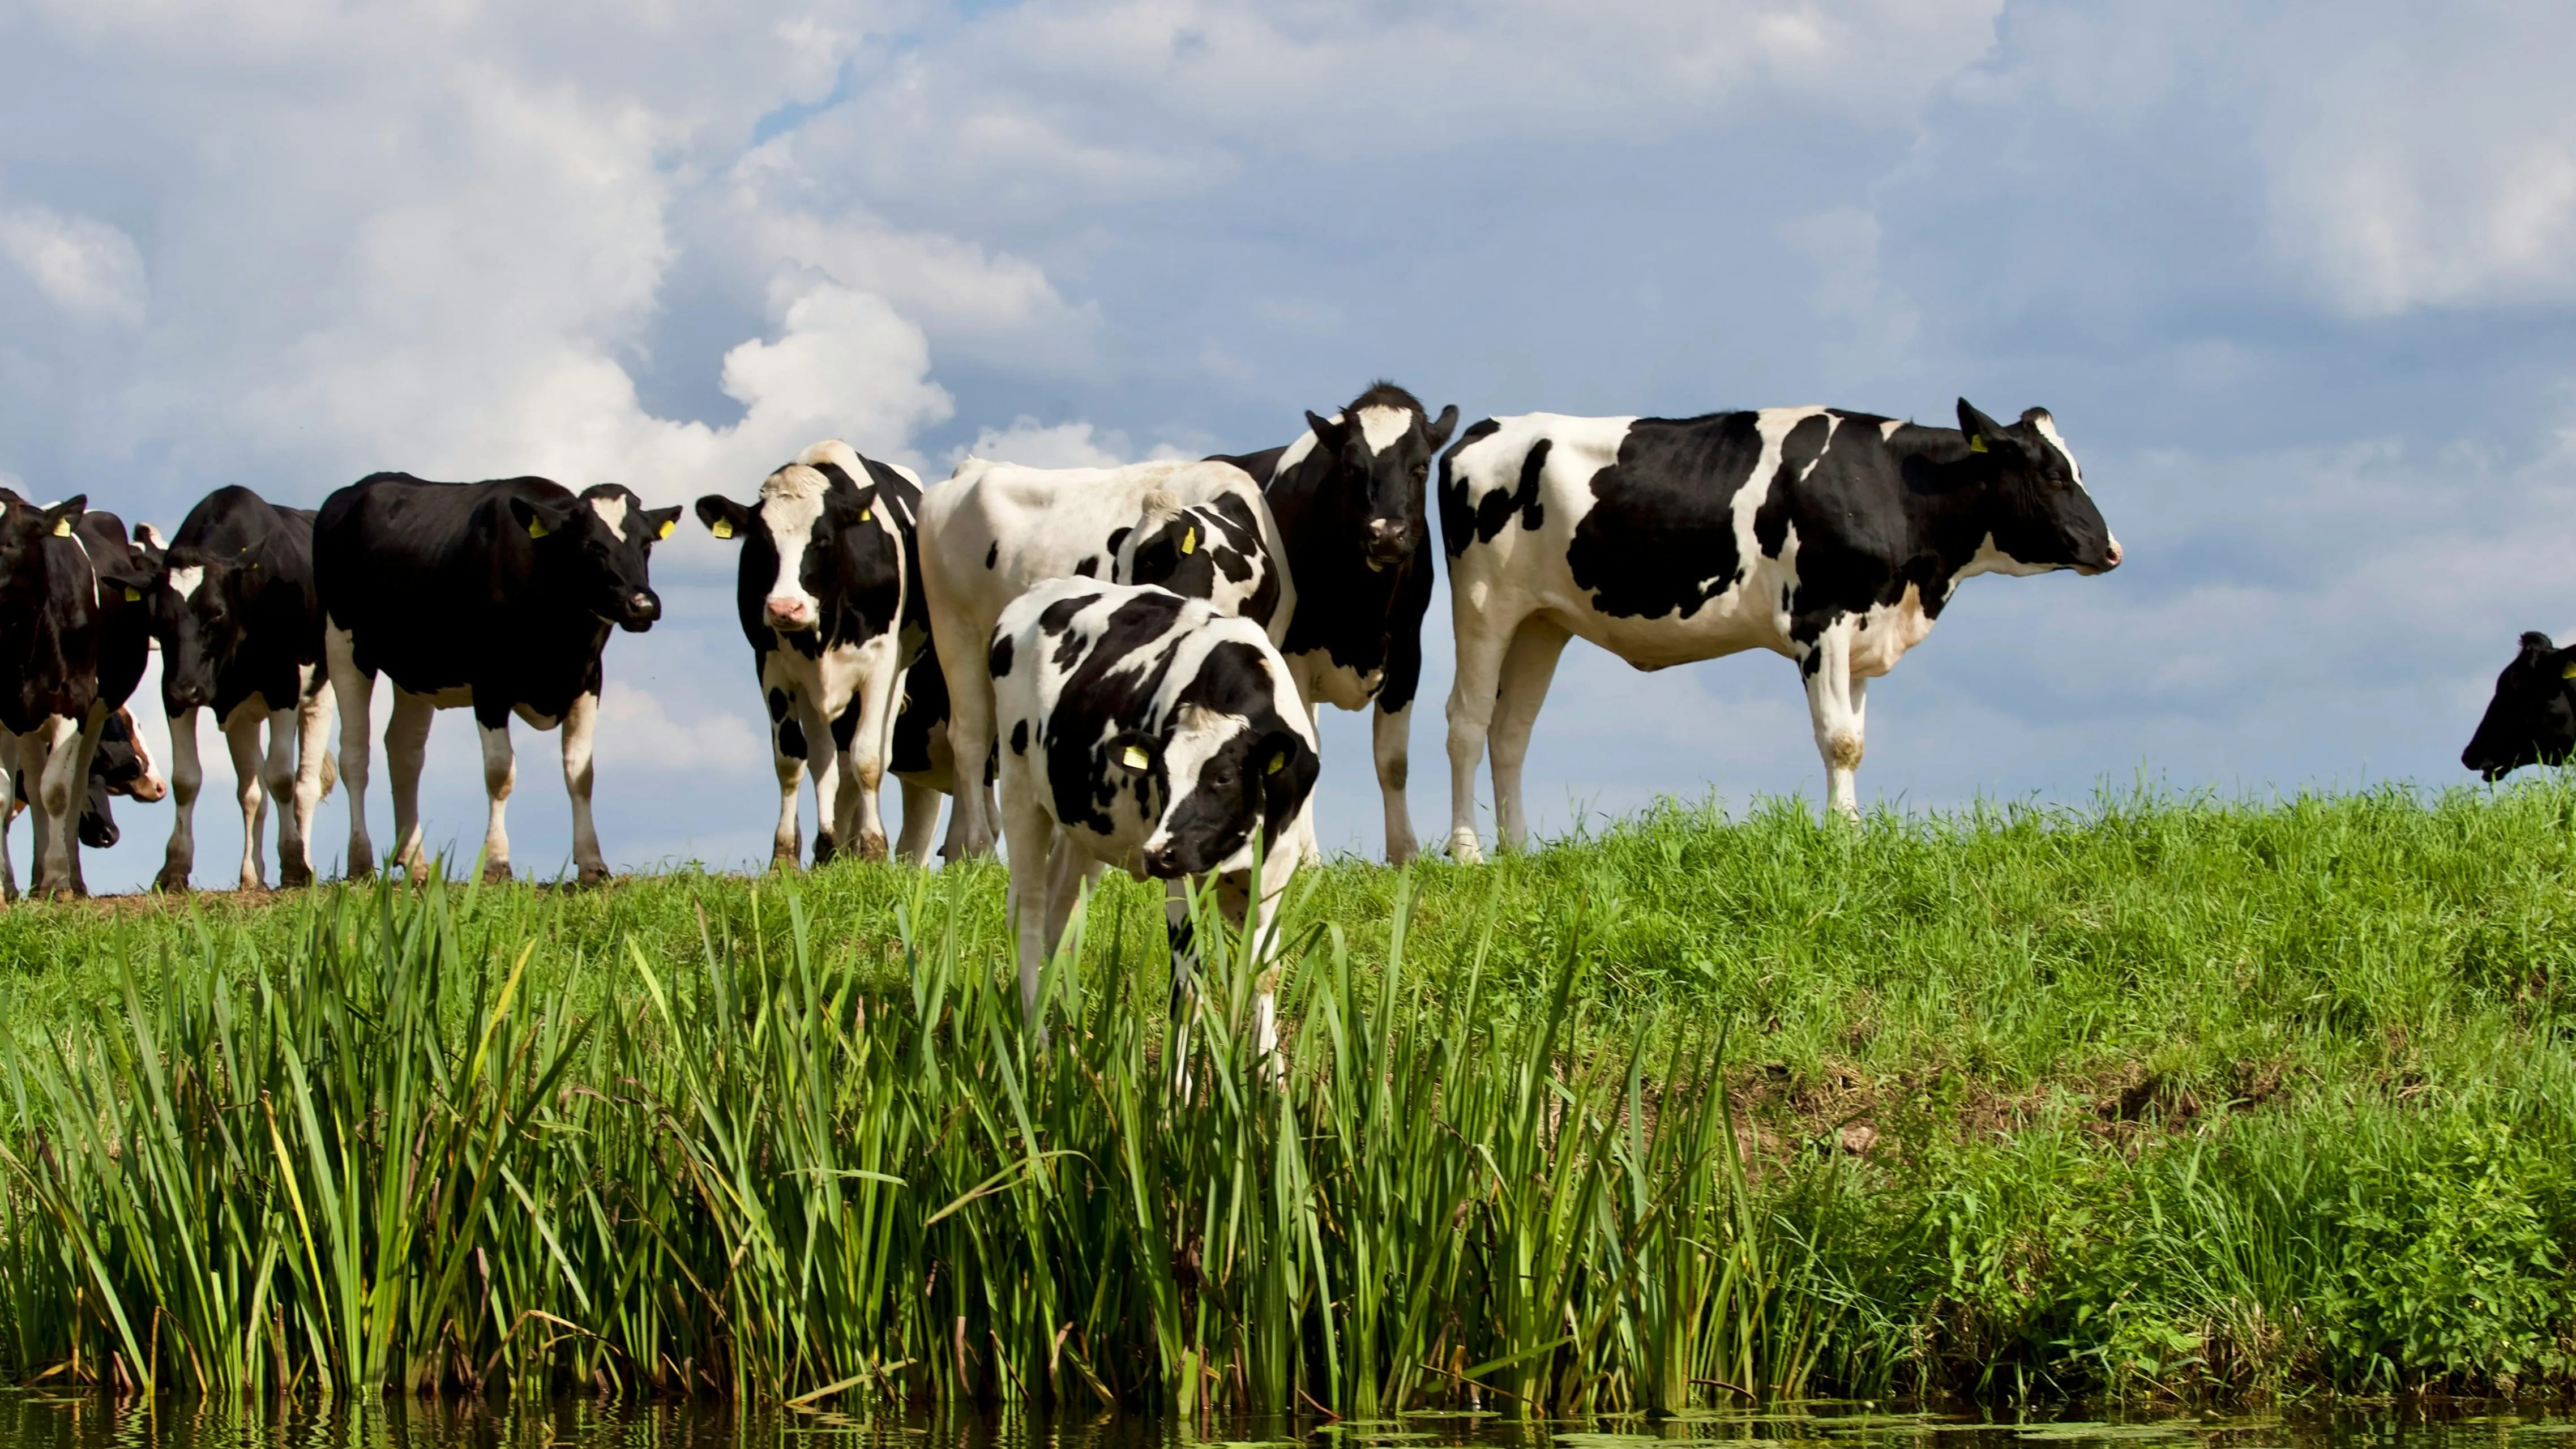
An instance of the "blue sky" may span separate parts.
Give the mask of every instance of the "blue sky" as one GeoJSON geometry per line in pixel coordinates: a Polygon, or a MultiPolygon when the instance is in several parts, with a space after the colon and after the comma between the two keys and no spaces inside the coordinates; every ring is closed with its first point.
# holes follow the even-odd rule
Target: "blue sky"
{"type": "MultiPolygon", "coordinates": [[[[356,7],[306,0],[128,4],[29,0],[0,11],[0,474],[169,526],[208,488],[236,481],[302,504],[371,469],[624,480],[657,504],[752,490],[766,469],[823,435],[942,474],[964,447],[1039,463],[1268,446],[1382,374],[1472,418],[1511,411],[1670,413],[1815,401],[1941,419],[1962,392],[1991,413],[2050,407],[2131,560],[2110,577],[1972,581],[1928,643],[1874,689],[1862,796],[1923,808],[1979,798],[2075,801],[2140,778],[2232,792],[2464,779],[2455,759],[2519,630],[2576,630],[2567,561],[2576,543],[2576,99],[2555,72],[2576,46],[2576,11],[2540,4],[1641,3],[1055,0],[943,7],[913,3],[356,7]]],[[[757,859],[775,800],[723,549],[691,527],[656,561],[667,621],[613,645],[599,784],[604,843],[619,865],[757,859]]],[[[1546,830],[1675,796],[1821,792],[1795,671],[1764,654],[1644,676],[1578,643],[1537,726],[1528,794],[1546,830]]],[[[522,868],[553,869],[569,837],[551,738],[524,732],[512,839],[522,868]]],[[[1374,850],[1377,818],[1361,723],[1327,713],[1324,839],[1374,850]]],[[[472,729],[443,716],[425,791],[432,843],[480,839],[472,729]]],[[[1447,819],[1445,597],[1414,737],[1413,813],[1427,838],[1447,819]]],[[[128,843],[91,863],[94,886],[131,885],[157,867],[167,808],[130,810],[128,843]]],[[[200,883],[221,884],[239,834],[219,763],[200,811],[200,883]]],[[[345,816],[330,803],[318,835],[336,861],[345,816]]]]}

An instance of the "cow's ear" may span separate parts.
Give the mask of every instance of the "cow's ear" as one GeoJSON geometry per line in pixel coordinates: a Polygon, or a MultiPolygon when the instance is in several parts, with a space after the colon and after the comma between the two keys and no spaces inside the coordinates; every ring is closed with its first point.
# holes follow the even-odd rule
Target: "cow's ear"
{"type": "Polygon", "coordinates": [[[1446,445],[1457,423],[1459,410],[1453,404],[1445,407],[1436,419],[1431,421],[1426,432],[1429,449],[1436,454],[1446,445]]]}
{"type": "Polygon", "coordinates": [[[1160,753],[1160,742],[1150,735],[1132,729],[1113,736],[1107,743],[1105,751],[1107,766],[1113,774],[1141,775],[1152,773],[1160,753]]]}
{"type": "Polygon", "coordinates": [[[166,552],[168,545],[156,527],[147,522],[137,522],[133,527],[131,536],[134,543],[154,550],[166,552]]]}
{"type": "Polygon", "coordinates": [[[648,548],[654,542],[668,539],[676,529],[682,510],[678,505],[664,509],[643,511],[642,518],[647,534],[643,544],[648,548]]]}
{"type": "Polygon", "coordinates": [[[85,495],[75,495],[42,510],[44,531],[56,537],[70,537],[74,523],[87,511],[85,495]]]}
{"type": "Polygon", "coordinates": [[[1957,401],[1957,413],[1961,432],[1966,436],[1970,452],[1988,453],[2014,441],[2006,433],[2002,426],[1961,397],[1957,401]]]}
{"type": "Polygon", "coordinates": [[[880,491],[878,486],[872,484],[848,493],[836,492],[830,496],[835,527],[848,527],[873,521],[880,491]]]}
{"type": "Polygon", "coordinates": [[[724,541],[735,538],[748,530],[752,510],[721,495],[710,494],[701,497],[694,505],[697,516],[714,537],[724,541]]]}
{"type": "Polygon", "coordinates": [[[572,522],[574,509],[581,505],[578,499],[553,499],[533,500],[513,496],[509,501],[511,516],[531,539],[543,539],[561,532],[572,522]]]}
{"type": "Polygon", "coordinates": [[[1275,847],[1297,807],[1311,792],[1321,764],[1314,751],[1295,735],[1284,729],[1268,731],[1256,745],[1248,758],[1251,777],[1259,783],[1266,836],[1275,847]]]}
{"type": "Polygon", "coordinates": [[[157,572],[114,570],[100,572],[98,576],[102,588],[117,591],[129,602],[140,602],[158,587],[160,579],[157,572]]]}
{"type": "Polygon", "coordinates": [[[1347,423],[1328,420],[1309,410],[1305,415],[1310,428],[1322,449],[1328,453],[1337,455],[1343,450],[1348,438],[1349,428],[1347,423]]]}
{"type": "Polygon", "coordinates": [[[2562,650],[2552,650],[2548,656],[2548,662],[2555,674],[2561,679],[2576,679],[2576,645],[2562,650]]]}

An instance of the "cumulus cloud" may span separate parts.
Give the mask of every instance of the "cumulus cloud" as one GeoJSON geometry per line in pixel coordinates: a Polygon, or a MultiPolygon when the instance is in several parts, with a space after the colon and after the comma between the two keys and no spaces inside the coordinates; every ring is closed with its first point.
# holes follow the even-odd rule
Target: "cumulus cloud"
{"type": "Polygon", "coordinates": [[[73,317],[135,327],[143,324],[148,294],[143,258],[130,237],[116,227],[89,217],[67,216],[39,204],[0,209],[0,251],[55,305],[73,317]]]}
{"type": "Polygon", "coordinates": [[[766,732],[739,715],[710,711],[689,719],[676,718],[662,697],[611,679],[602,688],[596,751],[603,767],[656,773],[686,770],[693,776],[735,774],[773,778],[766,732]]]}
{"type": "Polygon", "coordinates": [[[1045,468],[1109,467],[1131,462],[1196,456],[1169,443],[1159,443],[1139,456],[1124,431],[1096,429],[1090,421],[1072,421],[1048,426],[1027,415],[1020,415],[1006,428],[982,427],[971,442],[951,450],[946,459],[951,468],[971,456],[1045,468]]]}

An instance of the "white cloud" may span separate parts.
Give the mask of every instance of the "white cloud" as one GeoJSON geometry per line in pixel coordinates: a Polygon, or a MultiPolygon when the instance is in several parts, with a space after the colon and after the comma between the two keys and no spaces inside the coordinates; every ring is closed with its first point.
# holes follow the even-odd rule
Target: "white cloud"
{"type": "Polygon", "coordinates": [[[0,253],[14,263],[54,305],[77,318],[139,328],[144,321],[148,295],[145,264],[133,240],[118,228],[89,217],[65,215],[45,206],[31,204],[0,210],[0,253]]]}
{"type": "Polygon", "coordinates": [[[1043,426],[1033,416],[1021,415],[1007,428],[981,427],[972,443],[950,450],[947,460],[951,468],[969,456],[1047,468],[1108,467],[1133,462],[1193,456],[1168,443],[1156,445],[1139,458],[1125,433],[1116,430],[1098,431],[1088,420],[1043,426]]]}
{"type": "Polygon", "coordinates": [[[674,718],[663,698],[612,679],[605,683],[601,695],[596,752],[603,768],[640,771],[686,771],[691,776],[735,774],[771,777],[771,755],[765,731],[739,715],[712,711],[687,720],[674,718]]]}

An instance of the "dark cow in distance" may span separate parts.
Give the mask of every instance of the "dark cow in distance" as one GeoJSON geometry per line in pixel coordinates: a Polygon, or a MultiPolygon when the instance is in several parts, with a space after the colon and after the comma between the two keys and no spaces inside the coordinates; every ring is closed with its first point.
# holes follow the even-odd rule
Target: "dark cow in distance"
{"type": "Polygon", "coordinates": [[[781,806],[773,838],[773,861],[793,867],[798,859],[797,774],[802,765],[813,778],[818,813],[813,862],[819,866],[840,849],[855,848],[863,859],[882,859],[888,847],[878,800],[906,668],[926,645],[928,633],[912,539],[921,486],[910,471],[863,457],[839,440],[826,440],[770,474],[749,506],[714,493],[697,499],[695,513],[716,537],[740,543],[736,604],[770,722],[781,806]]]}
{"type": "MultiPolygon", "coordinates": [[[[1167,908],[1173,947],[1174,1026],[1183,1027],[1191,988],[1190,926],[1178,882],[1214,874],[1225,913],[1249,930],[1257,962],[1275,936],[1280,898],[1303,857],[1319,763],[1311,722],[1282,657],[1259,624],[1165,589],[1070,578],[1039,583],[1004,608],[991,637],[988,664],[1001,734],[1000,803],[1011,875],[1009,912],[1016,938],[1024,1009],[1036,1025],[1041,967],[1053,953],[1080,892],[1109,865],[1176,883],[1167,908]],[[1249,878],[1258,851],[1261,879],[1249,878]]],[[[1267,1057],[1275,1047],[1275,973],[1262,974],[1253,1024],[1256,1051],[1267,1057]]]]}
{"type": "Polygon", "coordinates": [[[277,803],[278,883],[289,888],[311,883],[311,822],[335,775],[326,740],[332,710],[323,663],[323,614],[313,566],[314,511],[276,506],[246,487],[228,485],[199,500],[166,543],[144,525],[137,528],[138,541],[161,549],[158,584],[149,594],[162,655],[161,694],[171,738],[174,822],[156,887],[166,891],[187,891],[194,859],[193,811],[203,779],[198,732],[200,711],[209,709],[229,748],[246,836],[237,880],[242,890],[263,889],[260,846],[270,801],[277,803]]]}
{"type": "MultiPolygon", "coordinates": [[[[84,847],[104,850],[117,844],[122,837],[113,815],[112,799],[120,797],[153,804],[166,797],[170,786],[153,762],[128,709],[120,708],[108,716],[92,756],[86,783],[86,796],[78,826],[78,838],[84,847]]],[[[9,816],[12,821],[30,805],[25,775],[17,775],[9,816]]]]}
{"type": "Polygon", "coordinates": [[[507,722],[514,713],[538,730],[562,729],[563,769],[572,806],[574,859],[582,884],[600,883],[608,873],[592,819],[592,756],[605,644],[612,629],[644,632],[662,613],[649,581],[650,549],[675,528],[680,508],[649,510],[623,485],[598,484],[578,494],[544,478],[524,477],[475,483],[431,483],[403,474],[376,474],[331,494],[318,514],[314,537],[315,572],[326,616],[325,654],[341,714],[341,765],[351,822],[347,872],[371,874],[376,860],[364,815],[372,686],[378,672],[391,676],[395,690],[384,742],[391,766],[398,860],[415,879],[421,868],[418,784],[434,710],[470,706],[480,730],[489,813],[483,855],[486,879],[509,878],[504,809],[516,779],[507,722]]]}
{"type": "MultiPolygon", "coordinates": [[[[0,488],[0,733],[0,772],[11,776],[0,800],[13,798],[19,779],[30,775],[31,864],[29,888],[35,895],[82,893],[76,809],[101,733],[143,673],[149,644],[142,590],[152,582],[147,566],[125,541],[123,526],[113,514],[89,512],[84,496],[41,507],[0,488]]],[[[4,831],[0,831],[0,893],[15,899],[17,886],[4,831]]]]}
{"type": "Polygon", "coordinates": [[[1330,418],[1306,413],[1307,431],[1289,444],[1254,454],[1219,458],[1244,469],[1260,483],[1284,544],[1299,598],[1281,648],[1306,700],[1352,710],[1376,709],[1372,719],[1373,755],[1382,794],[1387,856],[1395,864],[1411,859],[1418,848],[1407,803],[1410,714],[1421,674],[1421,626],[1433,593],[1434,564],[1426,500],[1428,471],[1458,422],[1454,405],[1431,420],[1419,399],[1391,382],[1379,381],[1330,418]]]}
{"type": "Polygon", "coordinates": [[[2528,631],[2521,636],[2518,654],[2498,675],[2491,700],[2461,757],[2462,765],[2491,783],[2528,764],[2563,765],[2576,753],[2576,646],[2560,650],[2547,634],[2528,631]]]}
{"type": "Polygon", "coordinates": [[[1961,582],[1980,573],[2108,572],[2122,556],[2050,414],[2035,407],[2004,426],[1960,399],[1957,430],[1818,406],[1715,414],[1690,419],[1586,418],[1539,414],[1483,420],[1441,460],[1439,511],[1449,563],[1458,660],[1449,708],[1453,855],[1478,859],[1473,773],[1491,738],[1498,843],[1516,849],[1525,831],[1519,779],[1532,727],[1564,643],[1578,635],[1649,671],[1764,647],[1798,662],[1828,779],[1827,808],[1856,816],[1853,776],[1864,752],[1864,687],[1926,637],[1961,582]]]}

